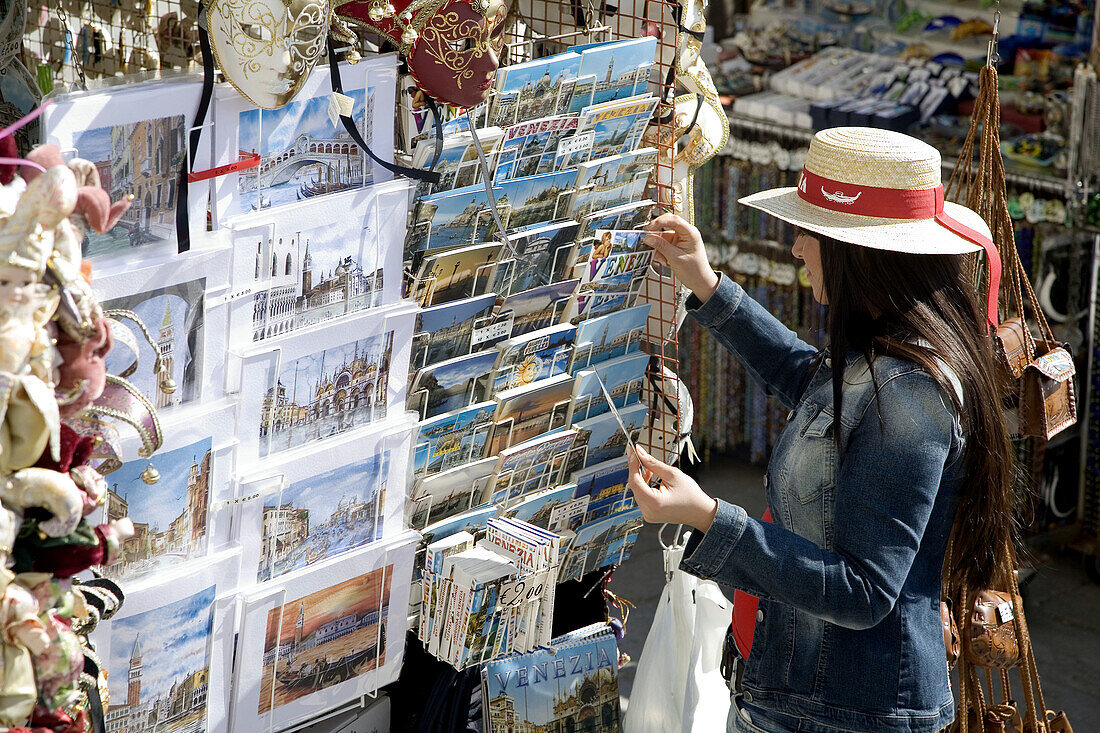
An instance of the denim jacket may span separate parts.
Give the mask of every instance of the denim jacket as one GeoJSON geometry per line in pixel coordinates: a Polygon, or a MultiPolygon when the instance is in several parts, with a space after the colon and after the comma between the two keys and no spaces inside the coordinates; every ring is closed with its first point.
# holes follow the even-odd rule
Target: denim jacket
{"type": "Polygon", "coordinates": [[[911,362],[885,357],[875,358],[872,369],[861,355],[847,354],[840,426],[842,451],[838,451],[833,431],[832,360],[801,340],[724,275],[717,290],[705,304],[690,297],[688,311],[740,360],[748,372],[791,411],[773,451],[764,482],[774,524],[748,517],[743,508],[721,501],[711,529],[689,542],[681,568],[761,598],[751,653],[744,670],[744,703],[809,720],[806,730],[929,733],[949,725],[954,714],[939,612],[942,565],[961,478],[962,429],[953,404],[930,375],[911,362]]]}

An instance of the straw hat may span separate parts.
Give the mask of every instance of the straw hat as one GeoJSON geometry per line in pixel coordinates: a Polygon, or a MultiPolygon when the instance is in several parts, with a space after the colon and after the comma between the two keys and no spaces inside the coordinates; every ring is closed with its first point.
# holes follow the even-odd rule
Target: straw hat
{"type": "Polygon", "coordinates": [[[940,155],[935,148],[915,138],[892,131],[871,128],[850,127],[828,129],[815,133],[798,186],[768,190],[739,199],[740,203],[759,209],[800,227],[848,243],[879,249],[916,254],[963,254],[991,248],[990,229],[979,215],[964,206],[943,201],[940,155]]]}

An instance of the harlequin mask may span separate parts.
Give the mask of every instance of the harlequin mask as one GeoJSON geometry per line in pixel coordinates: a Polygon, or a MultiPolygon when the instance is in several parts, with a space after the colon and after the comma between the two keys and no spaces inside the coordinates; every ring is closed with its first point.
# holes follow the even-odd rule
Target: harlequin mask
{"type": "Polygon", "coordinates": [[[212,48],[219,66],[232,85],[247,99],[261,108],[276,109],[285,105],[300,91],[323,49],[331,18],[331,0],[215,0],[208,9],[208,27],[212,48]]]}
{"type": "Polygon", "coordinates": [[[423,91],[435,99],[462,107],[472,107],[484,101],[493,83],[503,45],[503,30],[508,6],[501,0],[396,0],[396,4],[387,0],[346,0],[337,5],[336,14],[346,20],[385,36],[395,42],[408,60],[410,71],[423,91]]]}

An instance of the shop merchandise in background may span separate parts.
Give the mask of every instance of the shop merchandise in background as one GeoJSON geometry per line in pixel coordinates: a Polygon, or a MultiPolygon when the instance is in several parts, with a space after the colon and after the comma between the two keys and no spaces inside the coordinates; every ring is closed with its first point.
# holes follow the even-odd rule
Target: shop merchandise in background
{"type": "MultiPolygon", "coordinates": [[[[1068,343],[1082,373],[1087,371],[1095,341],[1088,332],[1096,221],[1095,165],[1096,97],[1095,74],[1079,66],[1089,52],[1096,21],[1092,4],[1055,3],[984,7],[962,2],[948,18],[945,7],[919,1],[906,4],[872,2],[805,8],[799,3],[759,3],[738,20],[738,32],[710,48],[716,84],[730,116],[733,134],[722,155],[698,173],[696,193],[698,221],[709,222],[714,259],[810,343],[822,344],[821,309],[808,298],[808,289],[791,280],[788,268],[800,264],[788,254],[793,235],[783,223],[767,222],[735,203],[737,197],[771,185],[793,185],[800,152],[814,129],[846,123],[894,128],[934,144],[951,166],[968,127],[979,67],[986,61],[992,29],[970,19],[999,17],[997,45],[1001,75],[1001,150],[1008,167],[1009,211],[1015,223],[1016,243],[1057,338],[1068,343]]],[[[716,352],[690,323],[681,338],[682,353],[703,354],[702,365],[685,360],[685,375],[701,413],[697,422],[703,454],[732,451],[762,461],[785,417],[767,408],[735,362],[716,352]],[[736,405],[731,412],[706,409],[722,398],[736,405]]],[[[1030,532],[1044,532],[1083,520],[1087,532],[1095,533],[1098,496],[1093,482],[1096,448],[1079,449],[1082,429],[1091,447],[1097,432],[1084,426],[1047,444],[1032,439],[1021,443],[1035,497],[1026,521],[1030,532]],[[1084,483],[1085,517],[1077,517],[1078,475],[1084,483]]]]}

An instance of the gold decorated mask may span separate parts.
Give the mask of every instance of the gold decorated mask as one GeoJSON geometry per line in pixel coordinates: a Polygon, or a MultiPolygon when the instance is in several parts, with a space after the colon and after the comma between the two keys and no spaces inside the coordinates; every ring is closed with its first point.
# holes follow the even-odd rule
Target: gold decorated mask
{"type": "Polygon", "coordinates": [[[208,12],[208,25],[212,47],[219,66],[229,81],[248,100],[261,108],[276,109],[285,105],[299,92],[322,53],[331,16],[331,0],[215,0],[208,12]]]}
{"type": "Polygon", "coordinates": [[[408,60],[410,71],[423,91],[435,99],[462,107],[473,107],[485,99],[493,83],[504,41],[503,32],[508,6],[501,0],[342,0],[338,0],[336,12],[340,18],[388,37],[394,41],[408,60]]]}

